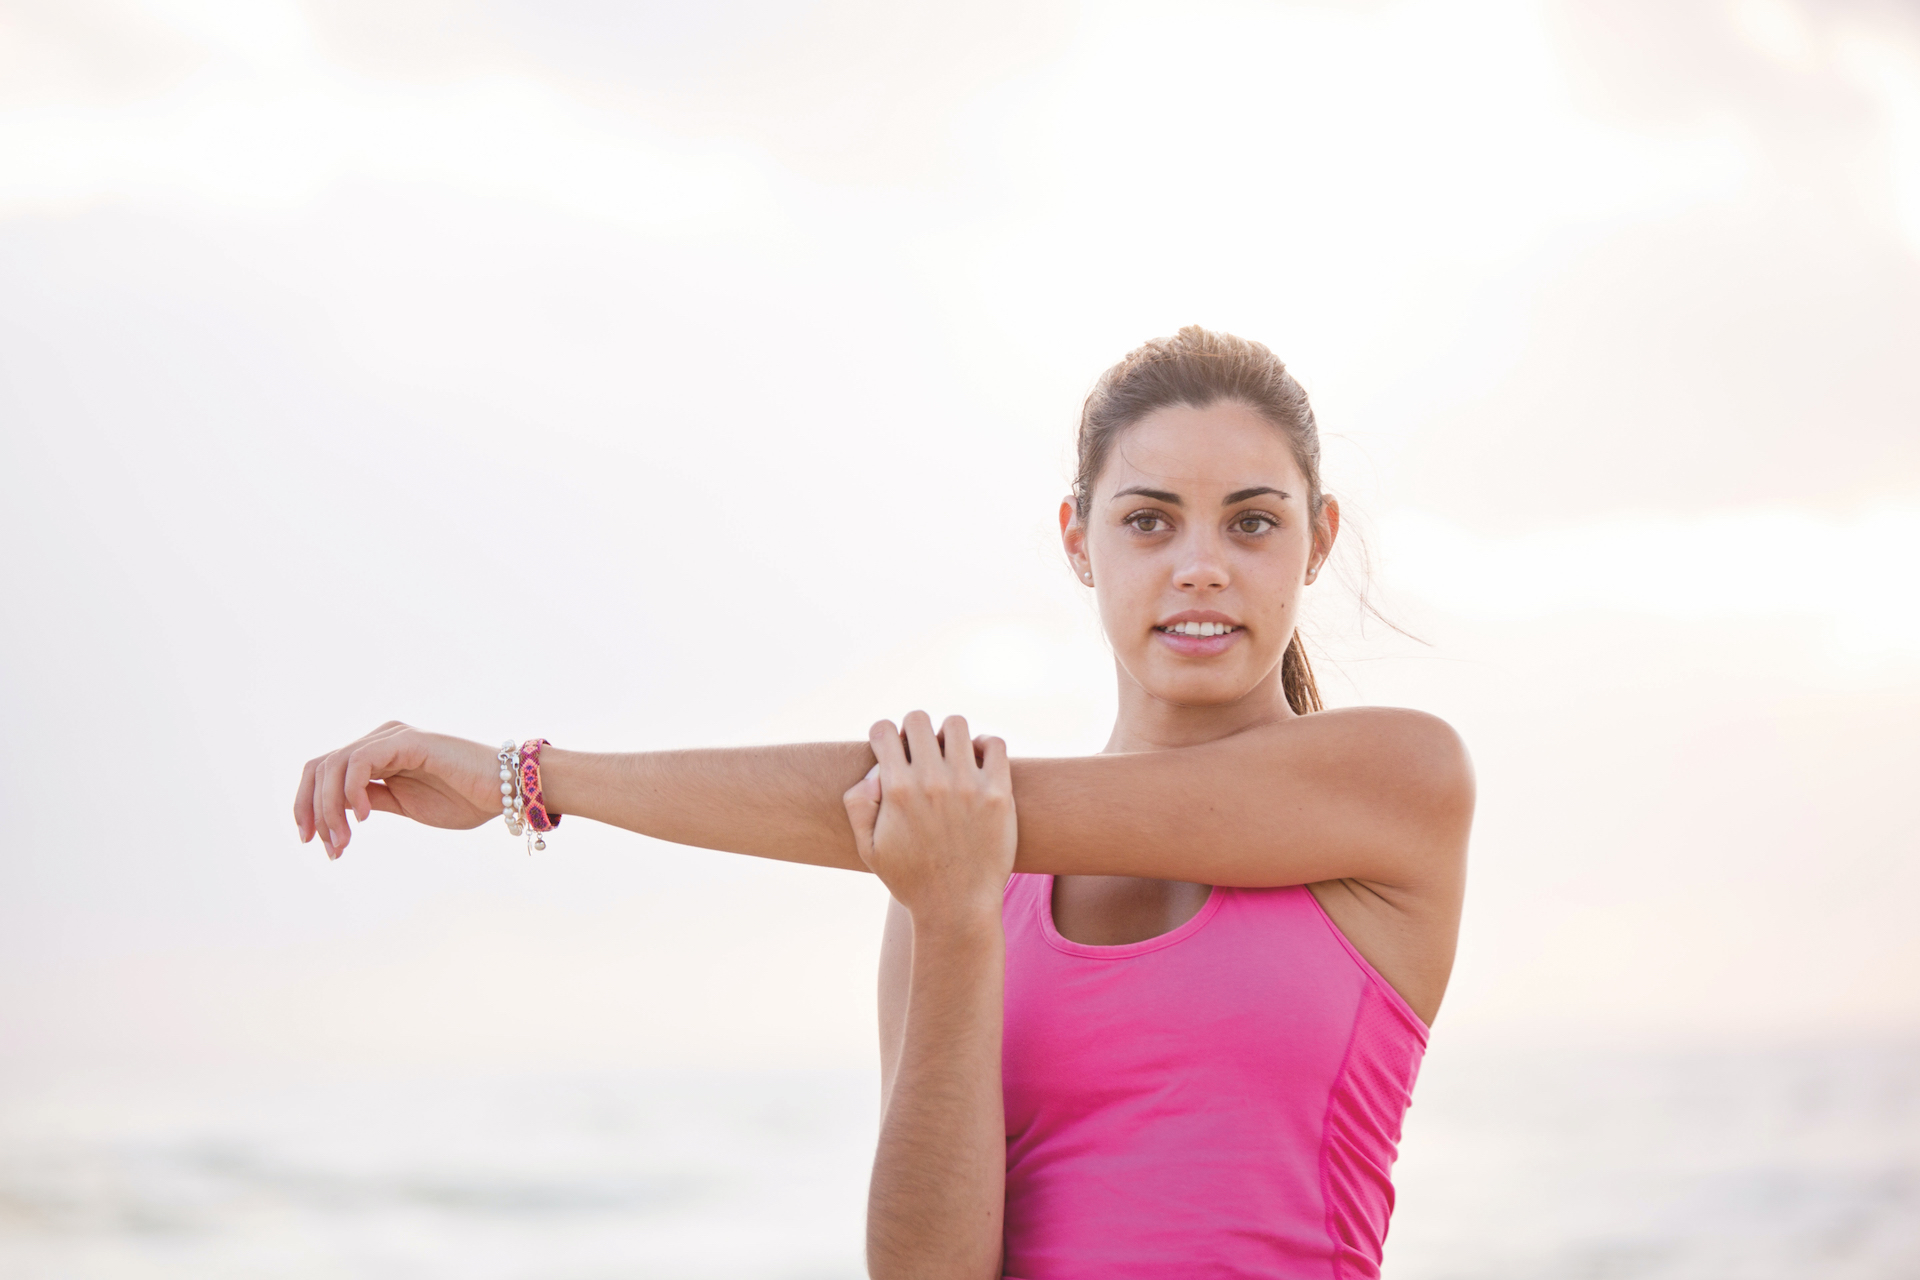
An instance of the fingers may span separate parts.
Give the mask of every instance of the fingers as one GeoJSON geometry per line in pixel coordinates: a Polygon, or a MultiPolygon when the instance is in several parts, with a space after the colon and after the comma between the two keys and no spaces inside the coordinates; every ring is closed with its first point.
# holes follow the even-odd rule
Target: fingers
{"type": "Polygon", "coordinates": [[[952,771],[970,773],[976,768],[969,727],[964,717],[952,715],[943,722],[940,735],[946,761],[952,771]]]}
{"type": "MultiPolygon", "coordinates": [[[[882,766],[882,778],[900,767],[921,766],[923,762],[944,762],[954,772],[982,768],[982,750],[987,738],[973,739],[967,720],[961,715],[948,716],[936,733],[927,713],[917,710],[906,714],[898,730],[890,721],[879,721],[870,729],[869,742],[882,766]]],[[[1005,749],[1002,741],[1000,748],[1003,758],[1005,749]]]]}
{"type": "Polygon", "coordinates": [[[393,742],[408,729],[401,721],[387,721],[342,750],[306,762],[294,800],[294,818],[302,844],[318,836],[330,857],[337,857],[352,836],[345,814],[350,804],[357,819],[364,821],[374,809],[402,812],[393,794],[383,786],[373,786],[373,780],[385,776],[397,758],[393,742]]]}
{"type": "Polygon", "coordinates": [[[343,781],[344,801],[351,805],[358,820],[365,821],[371,811],[367,788],[373,779],[384,777],[392,761],[393,752],[387,745],[386,739],[363,743],[352,749],[347,756],[343,781]]]}
{"type": "Polygon", "coordinates": [[[316,822],[330,834],[330,844],[336,856],[349,843],[351,832],[346,817],[346,803],[344,789],[344,778],[349,753],[343,750],[330,754],[317,772],[315,791],[316,822]]]}
{"type": "Polygon", "coordinates": [[[980,768],[990,785],[1004,785],[1010,790],[1011,784],[1010,765],[1004,740],[996,736],[987,735],[974,740],[975,748],[978,754],[980,768]]]}
{"type": "Polygon", "coordinates": [[[909,766],[901,732],[889,719],[876,722],[870,729],[869,742],[880,770],[880,777],[883,784],[890,776],[897,777],[900,771],[909,766]]]}
{"type": "Polygon", "coordinates": [[[915,710],[905,716],[902,723],[902,731],[906,739],[907,750],[913,763],[933,765],[942,758],[941,746],[936,738],[930,717],[923,711],[915,710]]]}
{"type": "Polygon", "coordinates": [[[301,843],[308,843],[315,833],[312,809],[313,781],[319,760],[309,760],[304,767],[294,800],[293,813],[301,843]]]}
{"type": "Polygon", "coordinates": [[[326,822],[322,800],[322,782],[328,757],[321,757],[314,762],[310,782],[308,806],[315,835],[330,859],[337,855],[332,834],[326,822]]]}

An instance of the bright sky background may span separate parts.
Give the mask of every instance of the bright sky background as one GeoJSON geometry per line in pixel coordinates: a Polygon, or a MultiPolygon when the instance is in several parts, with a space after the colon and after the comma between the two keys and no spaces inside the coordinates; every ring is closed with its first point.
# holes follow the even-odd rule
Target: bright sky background
{"type": "Polygon", "coordinates": [[[1137,4],[519,0],[0,0],[0,428],[7,451],[0,755],[0,1060],[39,1071],[161,1065],[347,1069],[489,1061],[543,1064],[867,1062],[881,891],[864,877],[738,861],[571,823],[532,861],[500,829],[446,836],[376,817],[337,866],[294,841],[289,798],[302,761],[393,716],[464,735],[613,749],[858,735],[877,714],[962,711],[1027,754],[1097,749],[1111,717],[1111,663],[1051,532],[1079,399],[1098,372],[1139,341],[1195,321],[1267,341],[1306,381],[1329,439],[1328,481],[1368,539],[1376,597],[1429,648],[1359,625],[1351,594],[1319,589],[1315,633],[1332,699],[1415,704],[1453,719],[1477,755],[1482,797],[1463,953],[1442,1036],[1800,1036],[1920,1025],[1913,786],[1920,671],[1920,17],[1890,1],[1137,4]]]}

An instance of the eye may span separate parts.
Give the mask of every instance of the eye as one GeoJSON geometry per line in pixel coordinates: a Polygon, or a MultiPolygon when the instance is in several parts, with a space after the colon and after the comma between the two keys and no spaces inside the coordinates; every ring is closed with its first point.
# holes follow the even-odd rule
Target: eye
{"type": "Polygon", "coordinates": [[[1247,512],[1237,515],[1231,523],[1231,528],[1238,533],[1253,536],[1261,535],[1279,526],[1279,521],[1272,515],[1262,512],[1247,512]]]}
{"type": "Polygon", "coordinates": [[[1161,512],[1153,510],[1141,510],[1130,515],[1122,522],[1143,533],[1157,533],[1170,528],[1170,523],[1161,512]]]}

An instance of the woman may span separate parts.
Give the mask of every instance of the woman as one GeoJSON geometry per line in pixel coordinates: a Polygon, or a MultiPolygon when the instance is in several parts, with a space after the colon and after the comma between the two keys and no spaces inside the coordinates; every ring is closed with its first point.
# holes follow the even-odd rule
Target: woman
{"type": "MultiPolygon", "coordinates": [[[[1295,625],[1302,591],[1317,578],[1339,529],[1339,505],[1320,490],[1318,432],[1304,392],[1265,346],[1192,327],[1136,350],[1103,376],[1083,407],[1075,488],[1058,513],[1067,559],[1096,597],[1119,677],[1119,715],[1104,753],[1089,758],[1009,761],[999,739],[974,739],[958,716],[937,731],[923,712],[875,725],[867,742],[618,755],[543,750],[520,792],[543,788],[546,807],[683,844],[877,873],[892,893],[879,980],[884,1113],[869,1202],[868,1263],[876,1277],[1376,1276],[1392,1200],[1389,1172],[1418,1062],[1452,967],[1474,788],[1465,750],[1446,724],[1418,712],[1376,708],[1323,711],[1295,625]]],[[[303,841],[317,833],[335,858],[351,838],[345,812],[393,811],[441,827],[473,827],[501,813],[507,775],[493,748],[391,724],[306,766],[294,810],[303,841]]]]}

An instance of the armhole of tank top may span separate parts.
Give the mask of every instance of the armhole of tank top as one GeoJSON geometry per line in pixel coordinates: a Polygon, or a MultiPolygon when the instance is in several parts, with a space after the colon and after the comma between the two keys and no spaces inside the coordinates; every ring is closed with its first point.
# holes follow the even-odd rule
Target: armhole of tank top
{"type": "Polygon", "coordinates": [[[1307,897],[1321,920],[1334,938],[1361,971],[1370,984],[1378,988],[1381,994],[1416,1030],[1424,1046],[1432,1029],[1421,1019],[1401,993],[1377,971],[1340,928],[1308,885],[1297,886],[1307,897]]]}

